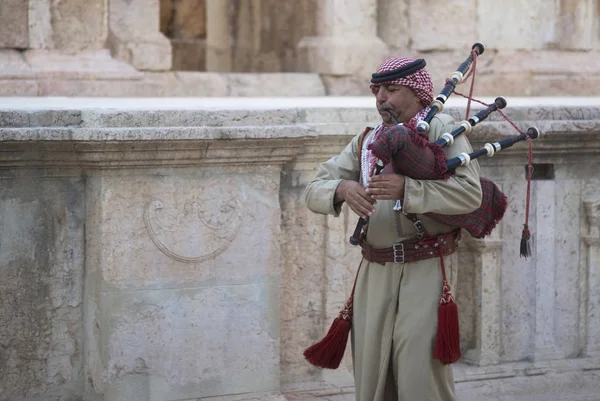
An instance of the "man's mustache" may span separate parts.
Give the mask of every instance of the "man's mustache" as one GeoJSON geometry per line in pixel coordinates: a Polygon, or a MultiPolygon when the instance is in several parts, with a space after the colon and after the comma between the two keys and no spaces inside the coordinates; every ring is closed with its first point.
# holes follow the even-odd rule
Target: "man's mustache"
{"type": "Polygon", "coordinates": [[[377,108],[379,112],[393,112],[393,108],[391,105],[387,104],[384,103],[384,104],[377,105],[377,108]]]}
{"type": "Polygon", "coordinates": [[[397,117],[394,111],[392,106],[388,104],[380,104],[382,105],[377,105],[377,108],[380,113],[387,113],[391,120],[396,121],[397,121],[397,117]]]}

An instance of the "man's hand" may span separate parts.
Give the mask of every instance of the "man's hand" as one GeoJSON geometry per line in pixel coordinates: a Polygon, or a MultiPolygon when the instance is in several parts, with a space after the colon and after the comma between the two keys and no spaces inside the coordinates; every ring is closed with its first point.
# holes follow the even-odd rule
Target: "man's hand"
{"type": "Polygon", "coordinates": [[[366,191],[374,200],[402,200],[404,196],[404,187],[405,181],[404,176],[397,174],[380,174],[372,177],[369,185],[366,191]]]}
{"type": "Polygon", "coordinates": [[[373,206],[375,199],[368,195],[362,185],[354,181],[344,180],[339,185],[336,191],[335,198],[336,203],[342,200],[346,202],[351,209],[358,215],[365,219],[372,214],[376,210],[373,206]]]}

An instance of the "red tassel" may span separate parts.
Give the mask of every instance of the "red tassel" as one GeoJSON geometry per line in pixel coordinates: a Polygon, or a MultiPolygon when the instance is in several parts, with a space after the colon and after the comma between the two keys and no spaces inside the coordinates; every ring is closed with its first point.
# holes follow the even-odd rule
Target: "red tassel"
{"type": "Polygon", "coordinates": [[[434,358],[438,359],[445,365],[454,363],[459,360],[461,356],[460,343],[460,334],[457,305],[449,291],[449,284],[444,280],[444,293],[438,311],[438,326],[434,354],[434,358]]]}
{"type": "Polygon", "coordinates": [[[328,332],[324,338],[304,351],[304,356],[309,363],[321,368],[334,369],[338,368],[344,355],[351,327],[352,309],[352,299],[349,299],[344,308],[332,324],[328,332]]]}
{"type": "Polygon", "coordinates": [[[442,364],[446,365],[451,364],[459,360],[461,356],[460,343],[460,335],[457,304],[454,301],[446,275],[442,249],[440,248],[440,258],[443,282],[442,296],[438,310],[438,325],[435,345],[434,350],[434,358],[439,359],[442,364]]]}

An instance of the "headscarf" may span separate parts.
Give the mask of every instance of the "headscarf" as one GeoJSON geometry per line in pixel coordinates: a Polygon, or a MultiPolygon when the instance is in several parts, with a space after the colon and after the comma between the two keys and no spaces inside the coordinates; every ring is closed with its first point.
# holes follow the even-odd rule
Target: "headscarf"
{"type": "MultiPolygon", "coordinates": [[[[409,87],[419,99],[424,106],[429,106],[433,100],[433,92],[434,86],[430,75],[424,67],[417,70],[417,71],[406,76],[377,83],[372,83],[370,86],[371,91],[376,94],[381,84],[396,84],[409,87]]],[[[376,74],[397,70],[401,73],[401,69],[419,60],[408,57],[400,57],[396,56],[385,60],[377,69],[376,74]]],[[[421,60],[424,66],[424,60],[421,60]]]]}

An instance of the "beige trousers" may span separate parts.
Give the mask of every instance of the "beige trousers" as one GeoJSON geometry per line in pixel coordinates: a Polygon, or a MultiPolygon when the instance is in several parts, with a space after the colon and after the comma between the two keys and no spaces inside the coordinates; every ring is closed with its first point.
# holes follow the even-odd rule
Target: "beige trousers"
{"type": "MultiPolygon", "coordinates": [[[[438,307],[441,294],[442,278],[439,257],[406,264],[388,263],[384,266],[364,260],[356,283],[352,333],[352,346],[356,395],[356,401],[455,401],[452,365],[442,365],[437,359],[433,359],[433,350],[437,326],[438,307]]],[[[454,291],[456,278],[456,253],[445,258],[446,273],[454,291]]]]}

